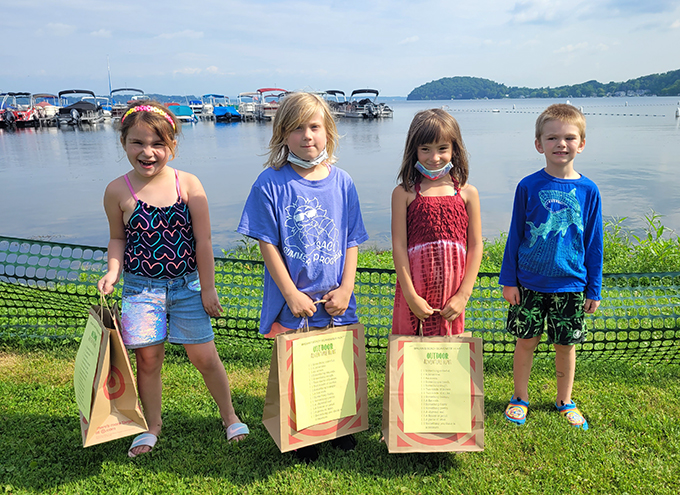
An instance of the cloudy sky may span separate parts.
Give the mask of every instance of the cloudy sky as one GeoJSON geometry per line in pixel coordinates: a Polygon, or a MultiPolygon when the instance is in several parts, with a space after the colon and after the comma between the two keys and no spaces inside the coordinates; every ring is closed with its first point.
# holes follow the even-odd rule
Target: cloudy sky
{"type": "Polygon", "coordinates": [[[602,82],[619,81],[680,68],[680,0],[388,0],[368,1],[346,0],[183,0],[0,0],[0,29],[4,41],[0,46],[0,91],[57,92],[64,89],[90,89],[99,94],[108,94],[107,59],[113,87],[139,87],[147,93],[184,94],[224,93],[231,96],[271,85],[288,89],[341,89],[347,93],[359,87],[377,88],[385,96],[405,96],[417,86],[447,76],[479,76],[512,86],[541,87],[575,84],[594,79],[602,82]]]}

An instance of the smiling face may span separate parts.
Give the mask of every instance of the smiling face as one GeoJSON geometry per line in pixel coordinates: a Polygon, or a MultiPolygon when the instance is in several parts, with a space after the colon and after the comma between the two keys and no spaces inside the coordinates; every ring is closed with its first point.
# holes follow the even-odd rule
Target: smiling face
{"type": "Polygon", "coordinates": [[[545,123],[540,139],[535,139],[535,145],[538,152],[545,155],[547,164],[546,167],[549,174],[556,175],[552,172],[560,173],[566,171],[573,170],[573,162],[576,155],[582,152],[585,145],[585,141],[582,137],[577,126],[573,124],[569,124],[558,120],[551,120],[545,123]]]}
{"type": "Polygon", "coordinates": [[[290,151],[300,158],[304,160],[310,161],[318,157],[326,147],[327,139],[323,116],[320,110],[308,121],[301,124],[288,135],[286,143],[290,151]]]}
{"type": "Polygon", "coordinates": [[[447,141],[440,141],[421,145],[417,149],[417,159],[423,166],[430,170],[437,170],[448,164],[452,158],[452,143],[447,141]]]}
{"type": "Polygon", "coordinates": [[[122,144],[135,173],[142,178],[150,178],[158,174],[163,169],[170,159],[171,155],[171,150],[152,128],[143,124],[138,124],[130,128],[122,144]]]}

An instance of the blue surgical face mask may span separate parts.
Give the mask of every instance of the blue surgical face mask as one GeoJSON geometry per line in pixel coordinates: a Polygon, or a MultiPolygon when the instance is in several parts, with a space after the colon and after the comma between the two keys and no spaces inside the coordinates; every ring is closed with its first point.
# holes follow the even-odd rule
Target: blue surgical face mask
{"type": "Polygon", "coordinates": [[[415,167],[423,176],[427,178],[432,180],[436,180],[444,176],[449,173],[453,166],[451,162],[438,169],[434,170],[428,169],[417,160],[415,167]]]}
{"type": "Polygon", "coordinates": [[[328,155],[325,148],[320,154],[320,155],[314,159],[310,161],[305,160],[297,156],[291,151],[289,151],[288,158],[288,162],[300,166],[301,168],[308,169],[312,168],[328,159],[328,155]]]}

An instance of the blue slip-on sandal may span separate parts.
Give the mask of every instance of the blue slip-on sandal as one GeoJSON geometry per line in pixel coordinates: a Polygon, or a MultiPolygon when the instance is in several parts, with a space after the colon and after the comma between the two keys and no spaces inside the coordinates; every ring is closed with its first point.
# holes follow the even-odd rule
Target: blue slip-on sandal
{"type": "Polygon", "coordinates": [[[556,403],[555,405],[559,413],[566,418],[570,425],[574,427],[580,428],[584,430],[588,430],[589,426],[587,421],[573,401],[568,404],[559,405],[556,403]]]}
{"type": "Polygon", "coordinates": [[[136,454],[132,453],[132,449],[141,446],[146,446],[151,447],[149,451],[143,453],[148,453],[152,450],[156,443],[158,439],[156,435],[147,432],[139,435],[135,437],[128,451],[128,457],[133,458],[141,454],[136,454]]]}
{"type": "Polygon", "coordinates": [[[504,415],[507,420],[511,422],[519,425],[523,425],[525,423],[528,409],[529,403],[513,397],[510,400],[504,412],[504,415]]]}
{"type": "Polygon", "coordinates": [[[250,433],[247,425],[243,423],[237,422],[233,423],[226,428],[226,432],[227,440],[230,441],[237,436],[242,435],[247,435],[250,433]]]}

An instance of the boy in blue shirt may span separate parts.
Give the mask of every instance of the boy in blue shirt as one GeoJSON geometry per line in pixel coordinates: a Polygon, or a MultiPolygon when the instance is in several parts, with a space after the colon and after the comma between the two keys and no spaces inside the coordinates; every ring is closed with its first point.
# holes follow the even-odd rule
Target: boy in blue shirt
{"type": "Polygon", "coordinates": [[[585,313],[594,313],[600,304],[603,255],[603,234],[600,192],[593,182],[574,170],[574,159],[585,147],[585,116],[576,108],[567,104],[556,104],[548,107],[537,119],[535,145],[538,152],[545,155],[547,167],[522,179],[516,189],[512,217],[499,280],[503,288],[503,296],[510,304],[506,330],[517,338],[513,365],[514,393],[505,411],[506,419],[517,424],[524,424],[529,404],[528,387],[534,352],[546,327],[549,343],[554,344],[557,384],[556,408],[572,426],[587,430],[589,424],[571,399],[575,369],[575,344],[584,343],[587,332],[584,323],[585,313]]]}

